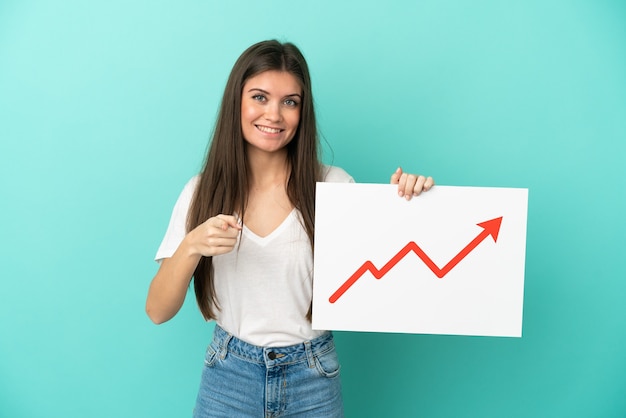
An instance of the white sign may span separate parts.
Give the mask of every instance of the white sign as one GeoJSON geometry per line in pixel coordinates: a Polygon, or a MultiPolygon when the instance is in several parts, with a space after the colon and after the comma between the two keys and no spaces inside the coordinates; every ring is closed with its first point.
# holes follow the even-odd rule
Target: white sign
{"type": "Polygon", "coordinates": [[[399,197],[396,185],[331,183],[317,183],[316,203],[313,314],[313,329],[521,337],[522,321],[528,189],[437,186],[409,201],[399,197]]]}

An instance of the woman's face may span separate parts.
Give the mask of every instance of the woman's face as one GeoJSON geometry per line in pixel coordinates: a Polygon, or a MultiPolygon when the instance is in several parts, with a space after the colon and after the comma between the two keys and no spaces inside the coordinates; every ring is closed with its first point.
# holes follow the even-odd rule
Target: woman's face
{"type": "Polygon", "coordinates": [[[298,127],[300,118],[302,97],[302,90],[297,79],[288,72],[271,70],[261,73],[251,78],[244,84],[241,105],[241,121],[243,136],[248,145],[262,151],[271,153],[283,149],[293,138],[298,127]]]}

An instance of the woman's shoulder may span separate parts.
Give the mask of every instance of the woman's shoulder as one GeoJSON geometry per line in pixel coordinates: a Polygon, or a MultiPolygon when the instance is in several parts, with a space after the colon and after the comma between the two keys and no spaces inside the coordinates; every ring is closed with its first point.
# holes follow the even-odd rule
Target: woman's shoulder
{"type": "Polygon", "coordinates": [[[191,198],[195,192],[198,183],[200,179],[200,175],[195,175],[189,179],[184,186],[181,192],[180,193],[179,199],[191,200],[191,198]]]}
{"type": "Polygon", "coordinates": [[[182,190],[179,195],[177,202],[177,206],[183,206],[186,208],[188,208],[196,190],[198,183],[200,179],[200,175],[195,175],[190,178],[184,186],[182,190]]]}
{"type": "Polygon", "coordinates": [[[195,189],[200,179],[200,174],[196,174],[188,180],[184,187],[185,190],[189,189],[190,190],[193,192],[195,189]]]}
{"type": "Polygon", "coordinates": [[[325,182],[351,183],[355,182],[352,176],[349,175],[346,171],[339,167],[326,165],[322,164],[322,181],[325,182]]]}

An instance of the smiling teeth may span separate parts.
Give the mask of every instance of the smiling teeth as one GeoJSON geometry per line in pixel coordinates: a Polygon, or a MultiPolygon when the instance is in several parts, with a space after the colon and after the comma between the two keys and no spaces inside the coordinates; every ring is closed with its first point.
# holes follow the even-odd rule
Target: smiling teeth
{"type": "Polygon", "coordinates": [[[268,133],[277,133],[281,132],[281,129],[271,128],[263,126],[258,125],[257,128],[262,131],[268,133]]]}

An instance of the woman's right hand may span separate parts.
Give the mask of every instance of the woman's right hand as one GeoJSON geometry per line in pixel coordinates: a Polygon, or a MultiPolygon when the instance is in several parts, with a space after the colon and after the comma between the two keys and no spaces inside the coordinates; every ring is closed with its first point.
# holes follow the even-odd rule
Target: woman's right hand
{"type": "Polygon", "coordinates": [[[208,257],[227,253],[233,250],[237,242],[237,237],[242,228],[234,216],[221,214],[209,219],[195,228],[187,234],[172,257],[163,259],[159,269],[151,282],[146,303],[146,312],[153,322],[158,324],[168,321],[178,312],[184,301],[191,278],[202,256],[208,257]]]}
{"type": "Polygon", "coordinates": [[[191,249],[196,254],[208,257],[224,254],[232,251],[237,242],[238,235],[242,228],[235,216],[221,214],[214,217],[212,217],[189,232],[186,238],[191,249]]]}

